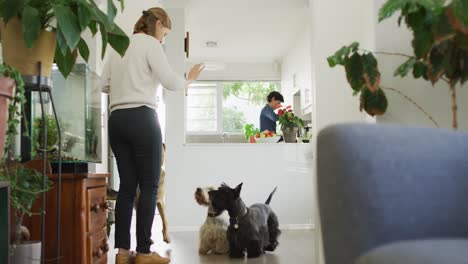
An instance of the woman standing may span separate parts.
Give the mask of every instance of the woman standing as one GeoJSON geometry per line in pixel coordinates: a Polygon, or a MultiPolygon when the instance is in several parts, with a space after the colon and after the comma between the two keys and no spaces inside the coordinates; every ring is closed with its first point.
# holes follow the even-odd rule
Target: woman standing
{"type": "Polygon", "coordinates": [[[156,198],[161,166],[162,136],[156,110],[156,99],[157,89],[160,84],[167,89],[176,91],[186,89],[189,83],[197,79],[204,65],[195,65],[185,79],[179,76],[170,68],[161,44],[171,29],[171,21],[167,13],[162,8],[152,8],[144,12],[134,27],[134,33],[130,40],[130,45],[124,57],[111,56],[104,69],[103,75],[104,91],[110,94],[109,138],[111,147],[116,157],[120,180],[119,192],[116,204],[115,246],[119,251],[116,257],[116,264],[138,263],[170,263],[169,259],[150,252],[152,226],[155,212],[156,198]],[[130,252],[130,230],[134,201],[138,185],[141,190],[137,212],[136,235],[137,241],[136,256],[130,252]]]}

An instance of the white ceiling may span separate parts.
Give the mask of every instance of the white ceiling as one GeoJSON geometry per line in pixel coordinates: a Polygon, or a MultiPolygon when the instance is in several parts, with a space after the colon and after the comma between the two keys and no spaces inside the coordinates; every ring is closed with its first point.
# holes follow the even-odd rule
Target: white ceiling
{"type": "Polygon", "coordinates": [[[190,34],[191,61],[242,62],[268,62],[279,61],[287,53],[288,49],[294,46],[295,41],[305,28],[307,17],[308,0],[164,0],[160,1],[154,0],[139,0],[126,4],[125,14],[117,17],[117,21],[127,33],[131,33],[131,28],[143,10],[149,7],[161,5],[165,7],[186,7],[186,27],[190,34]],[[219,44],[217,48],[206,48],[206,41],[215,41],[219,44]]]}

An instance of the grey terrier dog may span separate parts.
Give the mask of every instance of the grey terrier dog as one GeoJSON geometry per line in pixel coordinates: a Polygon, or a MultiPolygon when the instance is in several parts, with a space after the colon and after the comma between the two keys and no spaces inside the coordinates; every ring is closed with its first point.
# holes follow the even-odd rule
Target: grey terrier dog
{"type": "Polygon", "coordinates": [[[216,213],[211,204],[208,193],[210,191],[216,190],[216,188],[210,187],[203,188],[197,188],[195,192],[195,199],[199,205],[208,207],[207,217],[203,225],[201,226],[199,234],[200,234],[199,241],[199,254],[206,255],[210,253],[217,254],[225,254],[229,252],[229,244],[227,240],[226,234],[228,225],[227,217],[224,216],[223,211],[216,213]]]}
{"type": "Polygon", "coordinates": [[[243,258],[246,252],[248,258],[255,258],[260,256],[266,251],[274,251],[278,245],[278,238],[281,232],[279,228],[278,218],[269,205],[276,188],[272,192],[264,204],[255,204],[249,207],[246,206],[240,197],[240,193],[243,185],[242,183],[233,189],[223,183],[220,188],[209,192],[210,199],[213,207],[217,213],[227,210],[230,217],[230,224],[227,231],[227,237],[229,244],[231,258],[243,258]]]}

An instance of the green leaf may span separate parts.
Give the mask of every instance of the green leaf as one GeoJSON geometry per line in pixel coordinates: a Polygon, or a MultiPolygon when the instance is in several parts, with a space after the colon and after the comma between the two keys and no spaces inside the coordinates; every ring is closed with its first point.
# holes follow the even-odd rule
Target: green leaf
{"type": "Polygon", "coordinates": [[[3,1],[0,7],[1,7],[0,10],[1,16],[6,23],[12,18],[16,16],[18,16],[22,13],[21,10],[23,10],[25,5],[25,0],[9,0],[7,1],[3,1]]]}
{"type": "Polygon", "coordinates": [[[365,84],[365,82],[363,78],[364,70],[362,62],[361,57],[358,53],[354,53],[349,59],[345,67],[346,72],[348,81],[350,84],[353,90],[358,91],[362,90],[361,89],[365,84]]]}
{"type": "Polygon", "coordinates": [[[107,3],[107,12],[108,20],[109,24],[113,24],[115,18],[117,13],[117,9],[113,1],[114,0],[108,0],[107,3]]]}
{"type": "Polygon", "coordinates": [[[85,41],[81,38],[79,44],[78,42],[78,47],[80,55],[81,55],[86,62],[88,62],[89,58],[90,51],[89,50],[88,46],[85,41]]]}
{"type": "Polygon", "coordinates": [[[108,31],[112,28],[112,23],[109,23],[109,20],[106,14],[102,11],[100,9],[94,1],[91,1],[92,7],[91,6],[91,10],[94,14],[93,19],[93,21],[95,21],[102,25],[105,30],[108,31]]]}
{"type": "Polygon", "coordinates": [[[427,79],[427,67],[423,62],[419,61],[416,61],[413,67],[413,75],[416,79],[419,78],[423,77],[423,78],[427,79]]]}
{"type": "Polygon", "coordinates": [[[22,15],[22,19],[23,35],[25,42],[27,48],[32,48],[34,45],[40,34],[41,28],[41,24],[38,10],[30,6],[26,6],[23,11],[22,15]]]}
{"type": "Polygon", "coordinates": [[[403,9],[406,4],[407,1],[403,0],[389,0],[391,1],[387,1],[381,8],[379,12],[379,22],[380,22],[385,19],[392,16],[394,13],[402,9],[403,9]]]}
{"type": "Polygon", "coordinates": [[[453,6],[452,10],[453,10],[455,15],[457,19],[463,23],[465,27],[468,27],[468,1],[466,0],[457,0],[453,1],[453,6]]]}
{"type": "Polygon", "coordinates": [[[105,27],[106,26],[101,23],[99,23],[99,30],[101,34],[102,42],[102,51],[101,58],[104,59],[108,43],[108,36],[107,31],[105,27]]]}
{"type": "Polygon", "coordinates": [[[414,31],[414,38],[412,42],[413,47],[415,54],[418,58],[423,58],[427,55],[431,48],[434,42],[433,36],[431,31],[427,29],[428,30],[420,30],[414,31]]]}
{"type": "Polygon", "coordinates": [[[394,75],[395,76],[406,77],[409,72],[409,71],[413,70],[414,67],[417,60],[416,58],[411,58],[401,65],[395,70],[394,75]]]}
{"type": "Polygon", "coordinates": [[[435,84],[440,78],[447,70],[452,71],[452,69],[450,69],[446,66],[450,64],[451,57],[450,55],[452,51],[451,49],[453,48],[447,40],[439,45],[435,46],[431,51],[429,59],[430,67],[429,76],[432,83],[435,84]]]}
{"type": "Polygon", "coordinates": [[[431,10],[435,12],[439,12],[443,7],[445,0],[388,0],[381,8],[379,12],[379,22],[388,18],[395,14],[397,11],[401,11],[405,10],[408,12],[413,12],[423,6],[426,9],[431,10]]]}
{"type": "Polygon", "coordinates": [[[359,43],[357,42],[353,42],[352,44],[348,46],[344,46],[333,55],[327,58],[330,67],[334,67],[337,65],[344,65],[349,58],[349,54],[353,52],[353,53],[358,51],[359,47],[359,43]]]}
{"type": "Polygon", "coordinates": [[[372,116],[379,115],[383,115],[386,111],[388,107],[388,101],[384,92],[382,89],[378,89],[375,93],[373,93],[367,89],[363,89],[363,90],[361,94],[361,109],[364,109],[368,114],[372,116]]]}
{"type": "Polygon", "coordinates": [[[80,39],[81,32],[79,24],[76,16],[73,12],[70,7],[66,6],[57,5],[54,6],[54,10],[59,28],[58,29],[62,32],[65,39],[70,49],[75,49],[80,39]]]}
{"type": "Polygon", "coordinates": [[[350,48],[352,52],[357,52],[359,48],[359,44],[360,45],[358,42],[354,42],[348,47],[350,48]]]}
{"type": "Polygon", "coordinates": [[[380,75],[380,73],[378,69],[378,63],[375,57],[372,53],[367,53],[362,56],[363,71],[367,74],[369,78],[372,85],[375,85],[377,79],[380,75]]]}
{"type": "Polygon", "coordinates": [[[69,48],[67,44],[64,35],[63,37],[62,29],[61,31],[59,26],[57,32],[57,47],[61,52],[64,56],[69,48]]]}
{"type": "Polygon", "coordinates": [[[98,30],[97,27],[97,22],[95,21],[91,21],[89,24],[89,28],[92,33],[93,37],[95,36],[98,30]]]}
{"type": "Polygon", "coordinates": [[[109,33],[108,31],[108,42],[111,46],[115,50],[123,57],[130,43],[129,37],[124,33],[122,29],[120,29],[116,24],[109,33]]]}
{"type": "Polygon", "coordinates": [[[79,2],[78,9],[78,16],[80,27],[82,31],[86,29],[86,27],[88,27],[92,19],[92,13],[90,9],[90,8],[86,2],[79,2]]]}
{"type": "Polygon", "coordinates": [[[461,81],[460,81],[463,86],[467,79],[468,81],[468,52],[465,51],[465,52],[461,58],[460,59],[460,65],[462,65],[461,70],[461,81]]]}
{"type": "Polygon", "coordinates": [[[444,15],[440,16],[438,16],[438,18],[434,22],[431,29],[435,39],[436,42],[438,39],[442,39],[446,36],[452,34],[454,30],[450,24],[448,16],[444,15]]]}
{"type": "Polygon", "coordinates": [[[125,7],[124,2],[124,0],[118,0],[120,3],[121,7],[121,11],[123,12],[125,7]]]}
{"type": "Polygon", "coordinates": [[[338,61],[338,59],[336,55],[332,55],[334,56],[329,56],[327,59],[327,61],[329,65],[329,67],[333,68],[334,67],[339,64],[338,61]]]}
{"type": "Polygon", "coordinates": [[[68,48],[66,54],[64,55],[58,50],[60,49],[56,49],[55,58],[59,70],[65,78],[67,78],[71,72],[75,63],[75,60],[70,50],[68,48]]]}

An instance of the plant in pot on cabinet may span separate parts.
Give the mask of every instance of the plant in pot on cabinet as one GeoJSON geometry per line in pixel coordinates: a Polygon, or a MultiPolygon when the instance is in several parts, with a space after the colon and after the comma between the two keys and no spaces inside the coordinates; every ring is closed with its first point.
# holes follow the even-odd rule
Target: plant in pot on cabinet
{"type": "MultiPolygon", "coordinates": [[[[88,29],[92,32],[93,36],[100,31],[103,42],[102,57],[104,57],[108,44],[123,56],[129,44],[129,39],[126,35],[114,22],[117,13],[117,9],[112,0],[107,0],[107,14],[100,10],[94,0],[31,0],[27,1],[11,0],[0,0],[0,29],[4,62],[16,68],[24,75],[34,76],[38,75],[37,62],[42,62],[43,68],[42,75],[50,77],[52,69],[52,64],[55,60],[60,71],[65,77],[69,75],[75,63],[78,52],[88,62],[90,52],[86,41],[81,37],[81,33],[88,29]]],[[[123,0],[119,0],[122,10],[123,8],[123,0]]]]}
{"type": "Polygon", "coordinates": [[[296,143],[296,136],[300,128],[304,126],[304,124],[303,120],[294,114],[292,108],[291,110],[291,106],[287,106],[287,107],[279,109],[278,112],[279,118],[279,122],[283,135],[284,141],[287,143],[296,143]]]}
{"type": "MultiPolygon", "coordinates": [[[[0,140],[1,146],[0,157],[0,181],[5,181],[10,183],[10,199],[13,211],[14,219],[13,244],[13,263],[29,263],[40,258],[40,253],[41,247],[40,242],[28,243],[29,233],[27,229],[22,225],[24,216],[32,214],[31,209],[33,203],[44,190],[42,188],[42,175],[35,170],[29,169],[12,159],[10,148],[17,134],[17,127],[19,123],[19,118],[23,112],[25,100],[23,81],[19,72],[11,67],[0,64],[0,108],[1,116],[0,120],[1,128],[0,140]],[[34,251],[36,255],[30,255],[34,251]]],[[[49,188],[50,183],[46,182],[46,188],[49,188]]]]}

